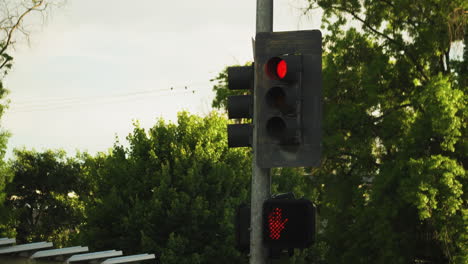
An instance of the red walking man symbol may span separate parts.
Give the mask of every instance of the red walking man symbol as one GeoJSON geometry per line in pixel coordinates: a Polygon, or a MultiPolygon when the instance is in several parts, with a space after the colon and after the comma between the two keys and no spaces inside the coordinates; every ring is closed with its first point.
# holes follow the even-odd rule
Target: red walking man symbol
{"type": "Polygon", "coordinates": [[[284,219],[282,219],[282,209],[278,208],[276,208],[269,214],[268,219],[268,220],[270,235],[269,233],[270,238],[274,240],[278,240],[280,238],[282,230],[285,228],[285,225],[288,220],[288,218],[284,219]]]}

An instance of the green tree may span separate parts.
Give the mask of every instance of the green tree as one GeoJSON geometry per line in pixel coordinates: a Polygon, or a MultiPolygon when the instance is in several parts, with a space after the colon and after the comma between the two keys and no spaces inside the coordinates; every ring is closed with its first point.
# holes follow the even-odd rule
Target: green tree
{"type": "MultiPolygon", "coordinates": [[[[5,100],[8,91],[4,85],[3,81],[5,77],[11,69],[13,65],[13,57],[9,54],[15,42],[17,33],[20,33],[28,37],[28,31],[24,26],[24,21],[31,13],[38,12],[43,12],[47,10],[49,5],[58,2],[43,0],[16,0],[10,1],[4,0],[0,2],[1,7],[0,10],[0,76],[0,119],[8,105],[8,101],[5,100]]],[[[4,189],[6,184],[11,180],[11,175],[4,160],[9,136],[9,133],[0,126],[0,236],[11,235],[11,232],[6,232],[7,229],[3,220],[6,219],[7,209],[2,206],[6,196],[4,189]]]]}
{"type": "Polygon", "coordinates": [[[160,119],[148,132],[136,125],[133,133],[128,136],[129,147],[125,148],[118,141],[110,153],[87,158],[85,172],[95,183],[87,208],[87,224],[84,230],[84,238],[87,244],[97,249],[119,248],[129,252],[155,252],[162,263],[240,263],[244,257],[234,249],[234,216],[237,205],[248,201],[250,181],[250,155],[247,151],[239,149],[228,149],[226,139],[226,119],[214,113],[202,118],[184,112],[179,114],[177,124],[167,123],[160,119]]]}
{"type": "Polygon", "coordinates": [[[78,232],[78,227],[83,220],[83,205],[78,196],[86,189],[86,183],[80,180],[81,165],[75,158],[66,158],[64,151],[53,151],[49,150],[41,153],[25,150],[14,150],[15,159],[10,164],[13,179],[6,186],[6,199],[5,206],[9,213],[7,225],[16,232],[16,238],[19,243],[42,241],[46,240],[53,241],[56,246],[65,245],[78,232]]]}
{"type": "Polygon", "coordinates": [[[449,55],[455,41],[467,43],[466,20],[467,1],[340,1],[320,0],[311,2],[311,8],[321,7],[324,11],[323,25],[326,30],[324,45],[326,52],[323,59],[325,118],[324,157],[318,176],[324,187],[320,200],[321,215],[326,225],[321,239],[327,243],[328,252],[324,258],[331,263],[467,263],[467,165],[468,147],[466,139],[467,132],[467,47],[461,60],[449,55]]]}

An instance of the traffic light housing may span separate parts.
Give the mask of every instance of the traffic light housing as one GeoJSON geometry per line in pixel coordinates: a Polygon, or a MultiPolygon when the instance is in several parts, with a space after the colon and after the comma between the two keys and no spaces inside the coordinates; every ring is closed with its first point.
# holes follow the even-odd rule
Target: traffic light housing
{"type": "Polygon", "coordinates": [[[240,252],[248,253],[250,249],[250,228],[251,208],[245,204],[243,204],[238,207],[236,211],[235,224],[236,247],[240,252]]]}
{"type": "MultiPolygon", "coordinates": [[[[232,119],[253,118],[253,98],[251,91],[254,85],[254,71],[253,66],[237,66],[235,67],[229,67],[227,71],[228,73],[228,88],[231,90],[245,90],[244,94],[229,96],[227,102],[228,118],[232,119]]],[[[228,132],[228,147],[252,147],[252,134],[253,129],[251,124],[229,124],[227,128],[228,132]]]]}
{"type": "Polygon", "coordinates": [[[271,248],[278,249],[303,248],[310,246],[314,242],[315,232],[315,220],[316,210],[314,206],[310,201],[303,199],[277,199],[273,198],[265,201],[263,205],[263,240],[265,245],[271,248]]]}
{"type": "Polygon", "coordinates": [[[322,93],[321,58],[322,51],[321,42],[321,34],[319,30],[310,30],[308,31],[274,32],[264,32],[256,34],[255,47],[255,75],[256,85],[254,91],[256,119],[257,165],[262,168],[285,167],[317,166],[320,160],[321,148],[322,93]]]}

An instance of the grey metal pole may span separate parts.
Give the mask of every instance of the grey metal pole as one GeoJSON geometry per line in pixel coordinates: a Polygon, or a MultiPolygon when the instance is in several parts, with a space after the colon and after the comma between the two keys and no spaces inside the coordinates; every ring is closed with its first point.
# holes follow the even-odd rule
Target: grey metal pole
{"type": "MultiPolygon", "coordinates": [[[[254,125],[253,134],[253,150],[252,173],[251,198],[251,223],[250,246],[250,264],[267,264],[268,258],[268,253],[262,242],[262,212],[263,202],[270,197],[271,180],[269,169],[263,169],[257,166],[256,159],[257,155],[263,154],[257,152],[257,134],[258,120],[256,111],[254,111],[254,116],[253,121],[254,125]]],[[[256,19],[256,32],[273,32],[273,0],[257,0],[256,19]]],[[[253,99],[255,103],[257,100],[253,99]]]]}
{"type": "Polygon", "coordinates": [[[257,0],[256,21],[256,33],[263,32],[272,32],[273,30],[273,0],[257,0]]]}

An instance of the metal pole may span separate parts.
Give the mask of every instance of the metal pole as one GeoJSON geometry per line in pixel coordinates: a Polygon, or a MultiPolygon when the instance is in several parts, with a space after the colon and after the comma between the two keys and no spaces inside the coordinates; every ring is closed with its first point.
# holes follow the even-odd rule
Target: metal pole
{"type": "MultiPolygon", "coordinates": [[[[262,212],[263,202],[270,197],[271,180],[270,175],[270,170],[261,168],[257,166],[256,159],[257,155],[263,154],[257,152],[257,134],[258,120],[256,111],[254,111],[254,116],[253,121],[254,125],[253,134],[253,150],[252,173],[251,198],[251,217],[250,264],[267,264],[268,258],[268,250],[263,246],[262,239],[262,212]]],[[[273,32],[273,0],[257,0],[256,19],[256,32],[273,32]]],[[[257,100],[253,99],[255,103],[257,100]]]]}
{"type": "Polygon", "coordinates": [[[257,0],[256,21],[256,33],[263,32],[273,32],[273,0],[257,0]]]}

